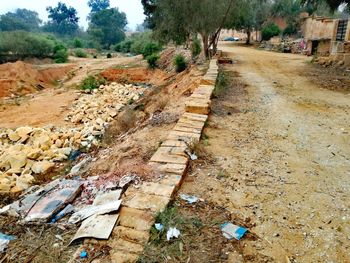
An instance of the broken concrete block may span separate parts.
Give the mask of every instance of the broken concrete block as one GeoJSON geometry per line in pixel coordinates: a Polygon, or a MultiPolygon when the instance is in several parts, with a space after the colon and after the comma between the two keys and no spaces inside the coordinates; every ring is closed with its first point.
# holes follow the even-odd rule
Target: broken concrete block
{"type": "Polygon", "coordinates": [[[119,215],[119,219],[118,219],[120,227],[121,226],[128,227],[136,230],[143,231],[149,231],[152,226],[153,225],[155,220],[153,215],[151,212],[145,211],[139,209],[128,207],[123,206],[120,210],[119,215]]]}
{"type": "Polygon", "coordinates": [[[130,198],[131,199],[125,201],[124,204],[127,208],[128,207],[145,210],[149,210],[155,213],[164,211],[165,208],[171,199],[167,197],[152,195],[139,192],[135,194],[130,198]]]}
{"type": "Polygon", "coordinates": [[[201,100],[195,99],[197,100],[191,100],[187,102],[186,103],[185,108],[186,106],[186,112],[201,114],[208,115],[210,112],[210,105],[211,105],[210,101],[201,100]]]}
{"type": "Polygon", "coordinates": [[[51,170],[55,165],[53,162],[45,161],[42,161],[38,162],[34,162],[31,168],[32,171],[37,174],[45,173],[51,170]]]}

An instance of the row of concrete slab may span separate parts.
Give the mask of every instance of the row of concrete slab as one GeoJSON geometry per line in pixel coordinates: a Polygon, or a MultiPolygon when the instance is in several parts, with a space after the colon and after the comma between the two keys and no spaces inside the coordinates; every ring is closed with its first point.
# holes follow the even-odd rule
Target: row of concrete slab
{"type": "Polygon", "coordinates": [[[211,97],[214,90],[218,72],[217,60],[213,58],[210,62],[208,73],[202,78],[201,84],[193,93],[189,98],[186,104],[186,111],[180,118],[175,126],[152,157],[149,164],[161,177],[157,182],[144,183],[141,187],[137,188],[132,187],[127,190],[123,199],[123,205],[120,211],[118,223],[114,229],[111,238],[107,241],[107,245],[113,249],[110,252],[112,262],[117,263],[136,262],[149,238],[149,233],[151,228],[154,224],[156,214],[163,211],[169,203],[176,192],[179,188],[185,176],[190,159],[189,155],[192,147],[200,141],[201,135],[210,111],[211,97]]]}

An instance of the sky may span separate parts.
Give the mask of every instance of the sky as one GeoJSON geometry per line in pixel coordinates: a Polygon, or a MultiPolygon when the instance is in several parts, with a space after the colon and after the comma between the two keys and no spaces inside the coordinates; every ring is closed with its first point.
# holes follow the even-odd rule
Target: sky
{"type": "MultiPolygon", "coordinates": [[[[85,28],[87,28],[88,23],[86,20],[87,15],[91,11],[87,5],[88,0],[0,0],[0,14],[6,13],[10,11],[13,11],[18,8],[24,8],[38,12],[39,16],[43,21],[47,21],[47,15],[46,6],[56,6],[58,2],[62,2],[70,6],[74,7],[77,11],[80,18],[79,24],[85,28]]],[[[137,24],[141,24],[144,19],[143,10],[141,0],[110,0],[111,7],[118,7],[120,11],[122,11],[126,13],[128,21],[129,22],[128,27],[135,30],[137,24]]]]}

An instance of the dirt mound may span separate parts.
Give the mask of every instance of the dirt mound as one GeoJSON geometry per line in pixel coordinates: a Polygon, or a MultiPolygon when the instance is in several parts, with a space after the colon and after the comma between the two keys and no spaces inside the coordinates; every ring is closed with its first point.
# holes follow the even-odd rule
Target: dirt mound
{"type": "Polygon", "coordinates": [[[102,76],[109,81],[114,81],[122,83],[149,83],[155,85],[162,85],[164,81],[170,76],[161,70],[155,69],[157,70],[152,70],[145,68],[129,68],[127,69],[109,69],[101,73],[102,76]]]}
{"type": "Polygon", "coordinates": [[[168,48],[161,52],[159,62],[158,62],[160,69],[161,69],[167,72],[175,72],[175,69],[174,60],[177,55],[181,55],[185,57],[186,61],[189,62],[191,61],[191,51],[178,48],[168,48]]]}
{"type": "Polygon", "coordinates": [[[55,82],[60,79],[64,78],[67,73],[71,70],[71,66],[58,67],[40,70],[35,68],[33,65],[27,64],[21,61],[18,61],[14,63],[7,63],[0,66],[0,98],[3,97],[11,96],[12,94],[17,96],[22,95],[29,94],[37,91],[55,86],[55,82]]]}

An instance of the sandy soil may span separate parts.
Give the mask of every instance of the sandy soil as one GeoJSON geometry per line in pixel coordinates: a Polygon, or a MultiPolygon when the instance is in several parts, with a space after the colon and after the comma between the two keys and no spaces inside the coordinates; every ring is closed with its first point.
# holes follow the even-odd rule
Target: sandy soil
{"type": "Polygon", "coordinates": [[[314,67],[308,63],[309,58],[302,56],[261,51],[250,48],[238,47],[222,43],[221,49],[237,62],[231,66],[224,66],[231,79],[229,88],[214,101],[209,126],[205,131],[207,139],[204,143],[206,151],[215,158],[214,164],[195,165],[181,190],[227,208],[232,213],[248,219],[256,226],[250,229],[264,242],[246,242],[242,252],[245,262],[260,262],[259,258],[255,259],[247,257],[256,250],[277,262],[350,262],[350,219],[349,215],[350,181],[350,126],[350,95],[322,88],[305,74],[314,67]]]}
{"type": "MultiPolygon", "coordinates": [[[[85,59],[71,58],[70,63],[59,65],[55,64],[35,65],[44,75],[50,74],[51,78],[56,78],[62,80],[56,88],[49,87],[37,92],[32,90],[27,93],[33,93],[26,96],[18,98],[8,99],[0,99],[0,128],[14,128],[28,125],[36,127],[48,125],[66,126],[70,124],[63,121],[72,102],[77,98],[77,94],[74,89],[84,79],[90,74],[96,74],[106,69],[110,68],[135,63],[141,62],[141,56],[135,57],[127,57],[107,59],[97,59],[87,58],[85,59]],[[61,69],[70,67],[71,71],[68,74],[61,69]]],[[[32,79],[34,84],[39,81],[32,79]]],[[[1,84],[0,89],[2,89],[1,84]]]]}

